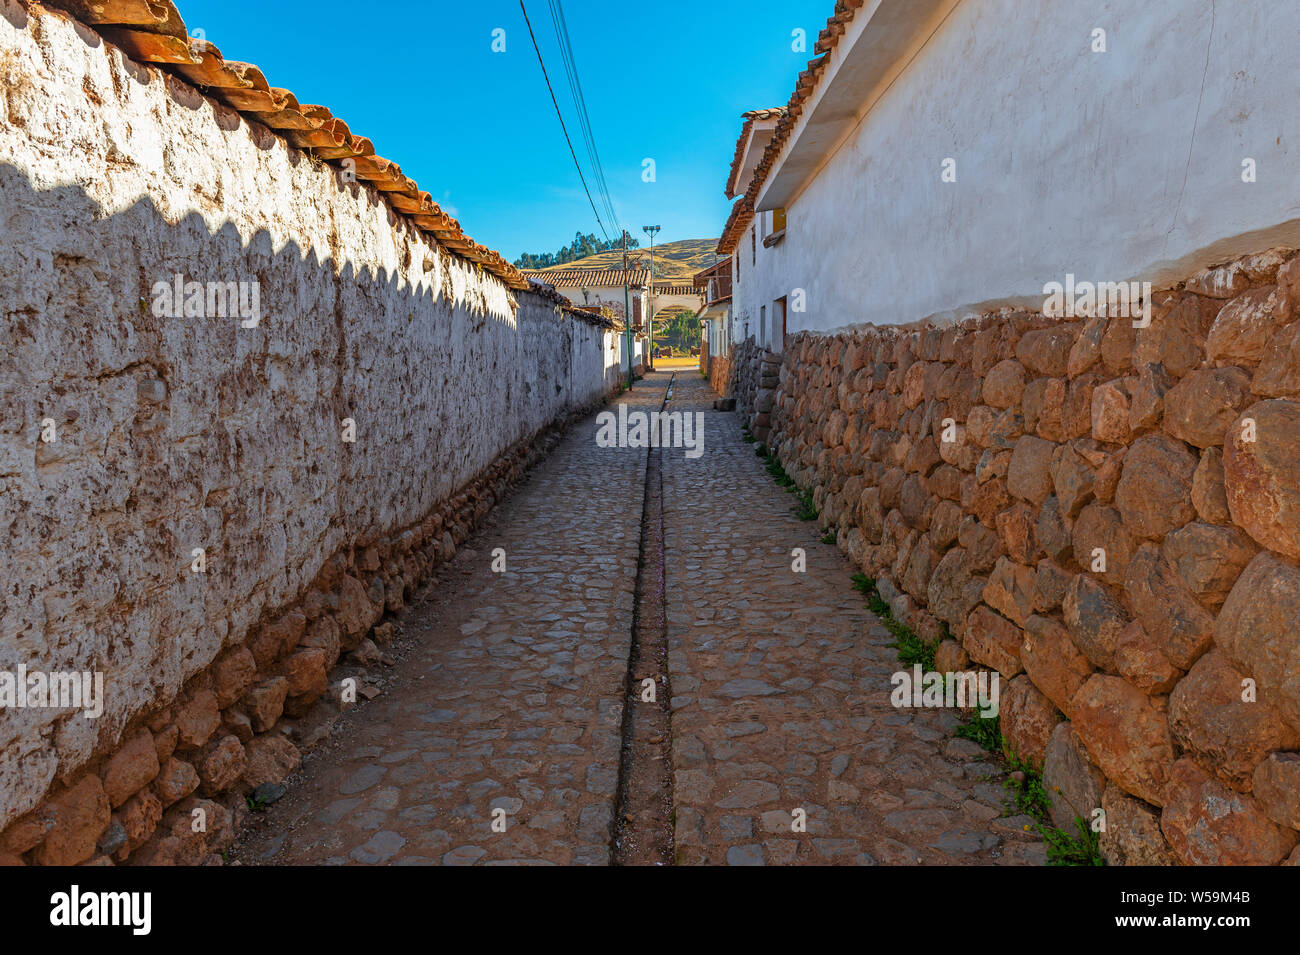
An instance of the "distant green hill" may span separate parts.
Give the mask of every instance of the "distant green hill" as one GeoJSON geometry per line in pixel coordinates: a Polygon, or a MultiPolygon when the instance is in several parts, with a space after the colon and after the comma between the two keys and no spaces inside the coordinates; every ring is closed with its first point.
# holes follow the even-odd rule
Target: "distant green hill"
{"type": "MultiPolygon", "coordinates": [[[[690,284],[695,274],[713,264],[718,258],[714,253],[718,239],[682,240],[654,245],[655,284],[690,284]]],[[[579,268],[622,268],[622,253],[620,249],[596,254],[549,268],[542,271],[554,271],[579,268]]],[[[634,265],[639,263],[639,267],[650,268],[650,250],[648,245],[628,251],[634,265]]]]}

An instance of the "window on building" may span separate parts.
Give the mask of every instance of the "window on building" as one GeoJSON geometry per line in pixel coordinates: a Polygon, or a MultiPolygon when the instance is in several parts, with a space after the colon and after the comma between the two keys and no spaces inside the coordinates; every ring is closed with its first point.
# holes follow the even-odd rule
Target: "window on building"
{"type": "Polygon", "coordinates": [[[783,207],[772,211],[772,232],[780,232],[786,228],[786,211],[783,207]]]}
{"type": "Polygon", "coordinates": [[[756,265],[756,247],[757,243],[756,234],[756,228],[751,225],[751,264],[756,265]]]}
{"type": "Polygon", "coordinates": [[[759,345],[766,345],[767,341],[767,318],[766,305],[760,306],[760,314],[759,345]]]}

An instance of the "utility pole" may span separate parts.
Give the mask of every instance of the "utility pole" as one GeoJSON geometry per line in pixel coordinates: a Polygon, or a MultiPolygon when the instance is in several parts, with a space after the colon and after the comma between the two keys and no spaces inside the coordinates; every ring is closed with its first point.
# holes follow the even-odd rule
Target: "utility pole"
{"type": "Polygon", "coordinates": [[[628,372],[628,390],[632,389],[634,378],[634,366],[632,322],[628,284],[628,247],[627,242],[630,234],[624,228],[622,235],[623,262],[625,301],[625,321],[627,332],[627,347],[629,367],[628,372]]]}
{"type": "Polygon", "coordinates": [[[649,303],[647,319],[648,335],[648,342],[647,346],[649,354],[650,367],[653,367],[654,338],[653,331],[654,303],[654,266],[653,251],[655,235],[660,231],[660,225],[649,225],[643,226],[643,230],[650,238],[650,270],[649,303]]]}

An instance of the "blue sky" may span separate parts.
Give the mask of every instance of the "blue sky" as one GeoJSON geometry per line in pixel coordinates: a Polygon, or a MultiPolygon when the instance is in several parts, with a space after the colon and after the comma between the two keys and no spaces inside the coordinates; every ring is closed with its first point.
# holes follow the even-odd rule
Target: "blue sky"
{"type": "MultiPolygon", "coordinates": [[[[257,63],[273,86],[289,88],[302,102],[326,105],[454,213],[471,236],[512,259],[522,252],[555,251],[577,231],[600,233],[572,163],[516,0],[394,0],[366,3],[312,0],[177,0],[189,30],[201,29],[226,58],[257,63]],[[492,30],[505,29],[505,53],[492,52],[492,30]]],[[[833,5],[833,0],[659,0],[652,2],[565,0],[564,12],[593,131],[614,207],[622,225],[645,244],[642,224],[661,224],[657,242],[718,236],[730,206],[722,192],[744,110],[785,104],[833,5]],[[656,182],[641,181],[644,158],[655,159],[656,182]],[[792,30],[806,30],[806,52],[793,52],[792,30]]],[[[584,173],[595,191],[546,0],[524,0],[584,173]]]]}

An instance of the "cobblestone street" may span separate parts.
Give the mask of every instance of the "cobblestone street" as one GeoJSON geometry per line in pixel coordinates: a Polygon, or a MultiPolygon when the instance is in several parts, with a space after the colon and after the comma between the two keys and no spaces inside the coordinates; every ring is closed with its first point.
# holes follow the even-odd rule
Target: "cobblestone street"
{"type": "MultiPolygon", "coordinates": [[[[646,469],[646,450],[597,447],[595,416],[581,421],[443,570],[419,602],[398,618],[407,644],[379,697],[348,712],[288,782],[289,792],[247,831],[235,852],[242,864],[610,863],[646,469]],[[492,571],[493,550],[506,551],[506,572],[492,571]]],[[[679,371],[670,409],[705,413],[704,455],[690,460],[679,447],[662,450],[676,859],[679,864],[794,864],[1041,863],[1042,843],[1024,831],[1026,817],[1004,818],[999,770],[974,743],[951,736],[957,716],[944,710],[897,710],[889,704],[890,676],[898,667],[890,637],[851,587],[852,567],[834,546],[820,543],[818,525],[795,518],[792,497],[773,483],[733,414],[709,410],[713,395],[695,370],[679,371]],[[793,573],[791,550],[806,550],[807,573],[793,573]]],[[[657,411],[670,375],[659,371],[618,400],[633,410],[657,411]]]]}

